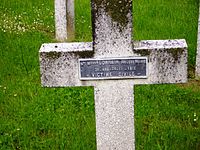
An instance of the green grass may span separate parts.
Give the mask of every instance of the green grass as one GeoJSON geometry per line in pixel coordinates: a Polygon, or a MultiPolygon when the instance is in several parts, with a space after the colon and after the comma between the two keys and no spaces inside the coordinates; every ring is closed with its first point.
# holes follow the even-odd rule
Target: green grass
{"type": "MultiPolygon", "coordinates": [[[[196,54],[197,27],[198,23],[198,8],[199,0],[153,0],[148,0],[142,3],[140,0],[135,2],[134,7],[134,27],[135,39],[186,39],[188,45],[189,53],[189,69],[192,70],[195,64],[196,54]]],[[[190,72],[190,76],[193,77],[193,76],[190,72]]]]}
{"type": "Polygon", "coordinates": [[[199,137],[200,133],[199,126],[199,120],[195,121],[196,117],[195,114],[200,114],[199,106],[200,102],[200,88],[198,88],[198,91],[193,91],[193,87],[188,87],[186,88],[182,85],[177,86],[173,85],[153,85],[149,86],[136,87],[135,105],[136,107],[135,113],[136,113],[136,141],[136,145],[138,149],[155,149],[178,150],[176,149],[185,150],[198,150],[200,147],[200,141],[199,137]]]}
{"type": "MultiPolygon", "coordinates": [[[[40,80],[38,50],[43,42],[54,42],[54,10],[53,1],[47,0],[1,0],[0,7],[0,150],[18,149],[25,150],[36,149],[34,150],[43,149],[91,150],[96,149],[95,132],[94,92],[92,87],[76,88],[42,88],[40,80]]],[[[200,122],[198,118],[200,115],[200,82],[190,78],[189,84],[169,85],[144,85],[135,87],[135,115],[136,137],[136,150],[158,150],[162,149],[171,150],[200,150],[200,122]]],[[[195,62],[198,12],[198,0],[145,0],[134,1],[134,40],[150,39],[186,38],[189,48],[189,64],[192,73],[195,62]]],[[[76,0],[76,37],[75,41],[92,41],[91,31],[90,6],[89,0],[76,0]]],[[[191,72],[190,77],[194,76],[191,72]]]]}

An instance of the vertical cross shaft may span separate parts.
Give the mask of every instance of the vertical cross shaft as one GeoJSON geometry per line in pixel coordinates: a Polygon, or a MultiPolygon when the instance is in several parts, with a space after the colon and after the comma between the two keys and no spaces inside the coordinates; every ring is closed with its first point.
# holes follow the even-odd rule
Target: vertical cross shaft
{"type": "Polygon", "coordinates": [[[134,108],[133,85],[127,80],[125,81],[121,80],[115,81],[110,80],[108,81],[99,82],[95,87],[95,101],[96,123],[96,129],[97,149],[100,150],[133,150],[134,148],[135,141],[134,132],[134,108]]]}
{"type": "MultiPolygon", "coordinates": [[[[130,150],[134,149],[134,110],[133,85],[129,81],[119,80],[111,80],[105,81],[98,81],[95,86],[95,101],[96,123],[97,149],[100,150],[130,150]]],[[[92,0],[92,14],[94,50],[94,58],[119,57],[133,56],[132,45],[132,0],[125,0],[121,1],[115,0],[92,0]]]]}

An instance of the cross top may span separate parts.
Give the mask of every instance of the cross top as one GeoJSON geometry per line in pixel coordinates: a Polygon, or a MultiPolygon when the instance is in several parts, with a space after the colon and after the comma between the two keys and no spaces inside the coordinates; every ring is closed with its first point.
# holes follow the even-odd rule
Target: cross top
{"type": "Polygon", "coordinates": [[[123,0],[125,1],[117,0],[102,0],[104,1],[98,0],[93,0],[92,3],[92,7],[93,7],[92,11],[93,31],[93,39],[95,43],[94,45],[95,55],[94,57],[113,57],[128,56],[133,55],[132,46],[132,1],[130,0],[123,0]]]}
{"type": "Polygon", "coordinates": [[[114,149],[121,150],[135,150],[134,121],[134,103],[133,88],[135,84],[147,84],[170,83],[183,83],[187,81],[187,45],[185,40],[153,40],[134,42],[134,49],[132,42],[132,0],[92,0],[92,15],[93,37],[93,42],[61,43],[53,43],[43,44],[40,49],[40,65],[42,85],[48,87],[84,86],[94,86],[96,122],[96,128],[97,150],[110,150],[114,149]]]}

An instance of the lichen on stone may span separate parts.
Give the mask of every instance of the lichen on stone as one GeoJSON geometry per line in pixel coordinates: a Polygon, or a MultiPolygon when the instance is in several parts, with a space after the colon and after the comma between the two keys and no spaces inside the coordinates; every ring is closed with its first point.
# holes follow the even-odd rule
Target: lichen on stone
{"type": "Polygon", "coordinates": [[[106,12],[112,19],[113,21],[118,23],[123,27],[127,26],[128,23],[132,17],[131,15],[132,7],[132,0],[92,0],[93,8],[94,9],[96,9],[97,13],[99,8],[103,8],[106,12]],[[130,17],[127,15],[130,14],[130,17]]]}
{"type": "Polygon", "coordinates": [[[53,52],[44,53],[46,58],[53,59],[59,59],[57,58],[61,57],[61,52],[57,52],[51,51],[53,52]]]}
{"type": "Polygon", "coordinates": [[[75,52],[74,55],[79,58],[92,58],[94,56],[94,52],[92,51],[86,51],[82,52],[75,52]]]}
{"type": "Polygon", "coordinates": [[[139,55],[142,56],[149,56],[151,54],[151,50],[149,49],[145,49],[137,50],[133,49],[133,51],[134,53],[139,55]]]}
{"type": "Polygon", "coordinates": [[[180,55],[181,57],[184,51],[184,49],[180,48],[174,48],[172,49],[166,49],[167,52],[171,54],[175,61],[177,61],[180,57],[180,55]]]}

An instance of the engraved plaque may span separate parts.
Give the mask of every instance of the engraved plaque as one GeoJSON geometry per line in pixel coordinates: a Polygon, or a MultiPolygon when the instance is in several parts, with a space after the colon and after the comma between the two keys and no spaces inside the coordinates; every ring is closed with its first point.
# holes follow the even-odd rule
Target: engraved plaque
{"type": "Polygon", "coordinates": [[[90,80],[105,79],[109,79],[128,78],[147,78],[147,68],[148,64],[147,61],[147,57],[129,57],[127,58],[118,58],[98,59],[79,59],[79,72],[80,80],[90,80]]]}

